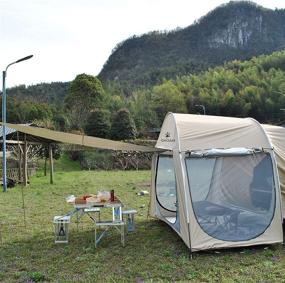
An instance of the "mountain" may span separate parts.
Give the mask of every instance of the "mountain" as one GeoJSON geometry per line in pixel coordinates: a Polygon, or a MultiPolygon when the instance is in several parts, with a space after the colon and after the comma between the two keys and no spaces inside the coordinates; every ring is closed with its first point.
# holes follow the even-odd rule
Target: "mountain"
{"type": "Polygon", "coordinates": [[[234,59],[245,60],[263,54],[268,54],[281,49],[285,46],[285,9],[273,10],[264,8],[248,1],[232,1],[227,4],[221,5],[200,19],[192,25],[183,29],[179,29],[169,32],[152,32],[139,36],[134,36],[117,45],[105,64],[99,75],[99,79],[105,84],[109,81],[116,81],[122,85],[134,87],[152,85],[160,82],[165,78],[174,78],[181,75],[198,72],[234,59]]]}

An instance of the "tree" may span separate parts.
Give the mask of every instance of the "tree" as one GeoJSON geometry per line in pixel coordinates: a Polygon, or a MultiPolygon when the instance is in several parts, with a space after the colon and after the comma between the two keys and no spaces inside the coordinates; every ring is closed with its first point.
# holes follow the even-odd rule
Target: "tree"
{"type": "MultiPolygon", "coordinates": [[[[12,123],[26,123],[31,122],[34,120],[40,120],[51,119],[53,114],[53,107],[47,104],[43,103],[37,103],[29,101],[25,101],[20,99],[9,97],[7,99],[7,120],[12,123]]],[[[0,98],[0,103],[2,102],[2,98],[0,98]]],[[[0,109],[0,114],[2,114],[2,112],[0,109]]]]}
{"type": "Polygon", "coordinates": [[[153,88],[154,100],[153,98],[154,108],[161,123],[168,111],[169,112],[183,113],[187,112],[186,103],[182,93],[179,90],[174,83],[170,81],[167,81],[162,84],[153,88]]]}
{"type": "Polygon", "coordinates": [[[96,109],[95,111],[91,112],[87,120],[87,125],[86,123],[85,130],[86,134],[102,138],[106,138],[109,134],[111,126],[110,117],[110,112],[107,110],[96,109]]]}
{"type": "Polygon", "coordinates": [[[150,102],[151,100],[151,96],[152,94],[150,90],[149,91],[145,90],[138,90],[133,93],[130,102],[129,100],[129,105],[128,109],[130,109],[130,111],[134,118],[137,129],[140,133],[141,135],[147,128],[159,127],[160,125],[157,120],[157,117],[152,106],[150,102]]]}
{"type": "Polygon", "coordinates": [[[70,88],[66,97],[65,102],[66,108],[68,109],[71,119],[71,124],[81,127],[82,129],[92,109],[100,107],[104,98],[104,90],[100,81],[96,77],[89,75],[85,74],[81,74],[76,76],[76,77],[71,83],[70,88]]]}
{"type": "Polygon", "coordinates": [[[113,113],[118,111],[120,109],[124,108],[126,104],[125,103],[125,98],[122,96],[117,95],[113,95],[109,93],[108,94],[107,96],[106,94],[106,98],[104,102],[104,106],[111,112],[113,113]]]}
{"type": "Polygon", "coordinates": [[[112,125],[111,128],[111,138],[116,140],[120,140],[133,139],[135,138],[137,134],[135,125],[134,121],[129,112],[128,109],[123,108],[123,109],[118,110],[113,119],[112,125]]]}

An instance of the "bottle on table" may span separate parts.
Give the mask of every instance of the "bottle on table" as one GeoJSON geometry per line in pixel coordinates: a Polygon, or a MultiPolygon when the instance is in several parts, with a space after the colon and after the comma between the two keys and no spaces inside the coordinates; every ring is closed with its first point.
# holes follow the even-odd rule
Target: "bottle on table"
{"type": "Polygon", "coordinates": [[[114,202],[115,198],[114,194],[114,190],[111,190],[110,193],[110,201],[113,202],[114,202]]]}

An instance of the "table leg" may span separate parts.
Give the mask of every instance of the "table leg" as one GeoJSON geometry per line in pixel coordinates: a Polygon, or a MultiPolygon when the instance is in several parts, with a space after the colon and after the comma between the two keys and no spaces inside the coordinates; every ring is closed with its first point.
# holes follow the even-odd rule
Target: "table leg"
{"type": "Polygon", "coordinates": [[[122,221],[122,208],[120,207],[113,207],[112,210],[113,222],[120,221],[122,221]]]}
{"type": "Polygon", "coordinates": [[[79,230],[79,212],[81,211],[77,211],[77,215],[76,213],[77,221],[76,219],[77,225],[77,233],[79,230]]]}
{"type": "Polygon", "coordinates": [[[94,239],[95,237],[94,241],[95,249],[97,248],[97,232],[96,221],[95,223],[94,227],[95,225],[94,234],[94,239]]]}
{"type": "Polygon", "coordinates": [[[125,229],[124,225],[121,225],[121,242],[123,246],[124,248],[125,246],[125,229]]]}
{"type": "Polygon", "coordinates": [[[119,216],[121,222],[123,220],[122,215],[122,207],[119,207],[119,216]]]}

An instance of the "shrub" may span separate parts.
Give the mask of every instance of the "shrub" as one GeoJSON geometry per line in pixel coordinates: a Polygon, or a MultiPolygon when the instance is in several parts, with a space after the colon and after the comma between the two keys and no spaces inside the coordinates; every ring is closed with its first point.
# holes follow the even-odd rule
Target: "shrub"
{"type": "Polygon", "coordinates": [[[81,152],[81,155],[79,159],[80,161],[81,168],[90,170],[97,169],[109,170],[113,169],[113,165],[112,154],[110,151],[102,150],[95,150],[93,151],[85,151],[81,152]]]}
{"type": "Polygon", "coordinates": [[[109,134],[111,126],[110,119],[110,112],[106,110],[97,109],[90,114],[87,120],[87,123],[85,127],[85,131],[87,135],[103,138],[106,138],[109,134]]]}
{"type": "Polygon", "coordinates": [[[111,129],[111,138],[117,140],[135,139],[135,138],[137,134],[136,127],[133,119],[128,109],[123,108],[118,111],[115,115],[113,119],[113,121],[111,129]]]}

